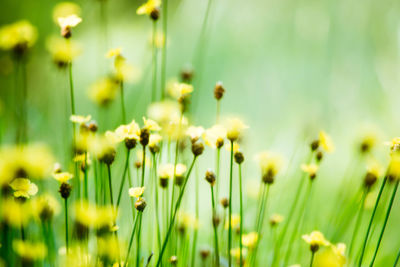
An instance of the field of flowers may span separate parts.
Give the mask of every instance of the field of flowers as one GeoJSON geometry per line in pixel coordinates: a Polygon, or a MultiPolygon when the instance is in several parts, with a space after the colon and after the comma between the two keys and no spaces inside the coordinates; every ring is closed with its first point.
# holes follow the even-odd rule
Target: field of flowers
{"type": "Polygon", "coordinates": [[[79,0],[68,2],[59,1],[3,0],[0,4],[0,198],[0,266],[214,266],[323,267],[400,266],[400,233],[399,224],[400,142],[398,121],[400,92],[400,30],[400,5],[392,1],[296,0],[239,1],[213,0],[79,0]]]}

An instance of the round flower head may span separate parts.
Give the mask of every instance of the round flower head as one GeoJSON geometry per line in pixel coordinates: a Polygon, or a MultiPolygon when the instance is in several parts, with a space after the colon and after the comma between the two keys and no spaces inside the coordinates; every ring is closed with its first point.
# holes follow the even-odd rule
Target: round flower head
{"type": "Polygon", "coordinates": [[[129,189],[129,195],[132,197],[136,198],[140,198],[143,194],[144,193],[145,187],[133,187],[129,189]]]}
{"type": "Polygon", "coordinates": [[[16,253],[22,258],[27,261],[29,261],[33,262],[37,260],[41,260],[45,258],[47,254],[47,250],[46,246],[42,243],[34,243],[30,241],[22,240],[14,240],[13,243],[13,248],[16,253]]]}
{"type": "Polygon", "coordinates": [[[71,173],[65,172],[62,172],[58,173],[54,173],[53,175],[54,179],[55,179],[61,183],[59,184],[66,183],[71,179],[74,177],[73,176],[71,173]]]}
{"type": "Polygon", "coordinates": [[[174,173],[174,166],[175,165],[167,163],[169,164],[161,164],[158,169],[158,176],[161,178],[168,179],[173,177],[174,173]]]}
{"type": "Polygon", "coordinates": [[[342,267],[346,266],[346,262],[347,262],[345,254],[346,245],[342,243],[340,243],[336,245],[331,245],[327,247],[323,250],[315,255],[315,260],[314,258],[313,266],[318,267],[325,267],[329,266],[336,267],[342,267]]]}
{"type": "Polygon", "coordinates": [[[0,28],[0,48],[4,50],[13,50],[15,53],[20,54],[24,53],[27,49],[31,48],[35,43],[37,39],[37,31],[35,27],[29,22],[25,20],[21,20],[12,24],[6,25],[0,28]]]}
{"type": "Polygon", "coordinates": [[[194,90],[192,85],[186,83],[172,82],[167,86],[167,90],[170,96],[178,100],[179,101],[181,101],[186,98],[190,96],[190,95],[193,91],[194,90]]]}
{"type": "Polygon", "coordinates": [[[284,220],[284,217],[282,215],[278,214],[275,214],[271,215],[271,216],[269,221],[271,226],[274,226],[280,223],[284,220]]]}
{"type": "Polygon", "coordinates": [[[256,159],[261,169],[262,177],[262,181],[269,184],[273,183],[276,175],[279,171],[282,165],[282,160],[280,156],[272,154],[272,153],[264,151],[256,155],[256,159]]]}
{"type": "Polygon", "coordinates": [[[118,140],[122,140],[129,139],[139,140],[140,132],[140,128],[138,124],[133,120],[132,121],[132,122],[126,125],[120,125],[115,131],[116,137],[117,135],[118,140]]]}
{"type": "Polygon", "coordinates": [[[161,0],[148,0],[148,1],[139,7],[136,12],[139,15],[151,15],[152,12],[156,9],[160,8],[161,4],[161,0]]]}
{"type": "Polygon", "coordinates": [[[334,152],[335,148],[332,140],[330,136],[324,131],[320,131],[319,134],[319,145],[328,153],[334,152]]]}
{"type": "Polygon", "coordinates": [[[319,166],[313,163],[309,164],[303,164],[302,163],[301,168],[305,173],[309,174],[310,179],[314,179],[316,176],[317,172],[319,168],[319,166]]]}
{"type": "Polygon", "coordinates": [[[66,17],[59,17],[57,20],[59,27],[60,25],[61,31],[61,35],[65,38],[70,38],[71,36],[71,28],[73,28],[75,27],[82,22],[82,19],[75,14],[72,14],[66,17]]]}
{"type": "Polygon", "coordinates": [[[57,200],[54,196],[46,193],[41,195],[37,197],[32,200],[32,207],[36,218],[43,221],[49,220],[55,215],[57,215],[60,211],[60,205],[57,200]]]}
{"type": "Polygon", "coordinates": [[[0,213],[1,217],[6,223],[15,227],[19,227],[27,225],[30,220],[32,217],[32,211],[31,206],[29,202],[25,202],[17,201],[11,198],[7,198],[2,201],[2,209],[0,209],[0,213]]]}
{"type": "Polygon", "coordinates": [[[310,249],[312,252],[316,252],[321,246],[326,246],[330,245],[329,241],[327,241],[322,233],[318,231],[314,231],[307,235],[303,235],[302,238],[304,241],[310,245],[310,249]]]}
{"type": "Polygon", "coordinates": [[[54,22],[58,23],[58,18],[63,17],[67,17],[74,14],[79,16],[81,14],[81,10],[80,6],[75,3],[71,2],[62,2],[57,4],[56,4],[54,8],[53,9],[53,18],[54,22]]]}
{"type": "Polygon", "coordinates": [[[395,179],[400,179],[400,155],[397,151],[397,153],[392,153],[388,169],[388,173],[387,174],[390,181],[397,180],[395,179]]]}
{"type": "MultiPolygon", "coordinates": [[[[238,214],[232,214],[231,217],[231,227],[234,228],[238,227],[240,223],[241,218],[240,217],[238,214]]],[[[225,229],[228,229],[229,227],[229,220],[226,220],[225,227],[225,229]]]]}
{"type": "Polygon", "coordinates": [[[160,124],[163,128],[167,125],[172,121],[177,121],[180,119],[181,115],[179,104],[174,101],[168,100],[164,100],[166,101],[152,103],[149,107],[147,113],[149,118],[153,119],[154,120],[160,124]]]}
{"type": "Polygon", "coordinates": [[[101,79],[94,83],[93,83],[89,89],[89,95],[90,99],[96,103],[101,106],[106,106],[115,99],[116,96],[118,91],[118,84],[112,79],[108,77],[101,79]]]}
{"type": "Polygon", "coordinates": [[[385,142],[385,146],[386,145],[390,146],[390,149],[391,153],[400,151],[400,137],[396,137],[394,138],[389,142],[385,142]]]}
{"type": "Polygon", "coordinates": [[[144,117],[143,116],[144,127],[150,131],[160,131],[161,129],[161,128],[158,124],[158,123],[153,120],[149,119],[147,119],[144,117]]]}
{"type": "Polygon", "coordinates": [[[204,131],[204,128],[200,126],[196,127],[197,126],[190,126],[186,131],[186,133],[190,138],[192,142],[194,142],[198,140],[202,135],[204,131]]]}
{"type": "Polygon", "coordinates": [[[213,148],[220,148],[222,147],[224,143],[224,139],[226,138],[227,132],[226,134],[226,129],[221,125],[216,124],[210,128],[205,130],[204,135],[203,133],[203,138],[206,144],[207,145],[213,148]]]}
{"type": "Polygon", "coordinates": [[[252,249],[256,246],[258,239],[258,234],[255,232],[251,232],[242,236],[242,244],[247,247],[251,249],[252,249]]]}
{"type": "Polygon", "coordinates": [[[30,198],[30,196],[32,196],[36,195],[38,191],[38,187],[28,179],[24,178],[16,178],[10,183],[10,187],[14,190],[14,197],[19,198],[30,198]]]}
{"type": "Polygon", "coordinates": [[[162,136],[156,133],[154,134],[150,134],[149,143],[148,145],[150,150],[152,153],[156,153],[158,152],[160,148],[159,149],[159,144],[162,140],[162,136]]]}
{"type": "Polygon", "coordinates": [[[78,56],[81,54],[82,50],[80,44],[75,41],[71,40],[67,40],[59,37],[52,37],[47,40],[46,45],[48,50],[52,56],[54,63],[60,68],[65,67],[70,63],[78,56]]]}
{"type": "Polygon", "coordinates": [[[231,141],[235,141],[241,137],[243,131],[249,127],[243,123],[243,121],[237,118],[231,118],[226,121],[227,138],[231,141]]]}

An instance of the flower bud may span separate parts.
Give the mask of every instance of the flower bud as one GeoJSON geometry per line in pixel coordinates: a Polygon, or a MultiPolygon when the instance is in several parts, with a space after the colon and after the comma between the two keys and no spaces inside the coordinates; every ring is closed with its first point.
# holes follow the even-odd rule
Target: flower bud
{"type": "Polygon", "coordinates": [[[206,181],[212,186],[215,184],[216,178],[216,177],[213,171],[211,170],[207,170],[205,176],[206,181]]]}
{"type": "Polygon", "coordinates": [[[160,9],[157,7],[153,8],[153,9],[150,14],[150,18],[155,21],[157,21],[159,19],[160,15],[160,9]]]}
{"type": "Polygon", "coordinates": [[[216,83],[214,90],[214,96],[217,101],[219,101],[223,97],[225,90],[223,86],[222,81],[221,83],[220,81],[216,83]]]}
{"type": "Polygon", "coordinates": [[[242,152],[238,151],[237,152],[236,151],[234,155],[235,161],[236,163],[240,165],[242,162],[243,164],[244,158],[244,156],[242,152]]]}
{"type": "Polygon", "coordinates": [[[144,198],[139,198],[135,203],[135,207],[138,211],[143,212],[146,207],[147,204],[144,198]]]}
{"type": "Polygon", "coordinates": [[[225,197],[221,199],[220,202],[220,204],[224,207],[222,208],[227,208],[229,206],[229,202],[228,198],[225,197]]]}
{"type": "Polygon", "coordinates": [[[196,157],[202,154],[204,150],[204,146],[202,142],[198,141],[192,143],[192,152],[196,157]]]}
{"type": "Polygon", "coordinates": [[[72,186],[70,184],[66,183],[63,183],[60,185],[59,192],[60,193],[62,198],[67,199],[70,195],[71,189],[72,191],[72,186]]]}
{"type": "Polygon", "coordinates": [[[149,142],[150,132],[147,128],[142,128],[140,132],[140,143],[143,145],[141,146],[146,146],[149,142]]]}

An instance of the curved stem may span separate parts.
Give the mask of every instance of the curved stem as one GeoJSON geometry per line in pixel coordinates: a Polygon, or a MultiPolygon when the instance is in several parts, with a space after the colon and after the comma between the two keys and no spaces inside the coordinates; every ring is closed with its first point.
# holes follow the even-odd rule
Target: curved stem
{"type": "Polygon", "coordinates": [[[231,251],[232,241],[232,227],[231,223],[232,211],[232,190],[233,170],[233,142],[231,139],[230,152],[230,172],[229,191],[229,197],[228,218],[229,222],[228,235],[228,249],[227,253],[228,259],[228,266],[231,267],[232,265],[232,259],[230,251],[231,251]]]}
{"type": "Polygon", "coordinates": [[[358,267],[361,267],[362,262],[366,247],[370,231],[371,231],[372,223],[374,219],[382,194],[387,181],[387,178],[386,175],[383,181],[378,194],[371,217],[369,223],[365,236],[363,244],[360,258],[358,263],[358,267]]]}
{"type": "Polygon", "coordinates": [[[386,212],[384,223],[381,230],[374,254],[370,264],[370,267],[372,267],[373,266],[379,249],[386,227],[390,214],[394,201],[399,184],[400,180],[397,180],[390,199],[389,205],[386,212]]]}

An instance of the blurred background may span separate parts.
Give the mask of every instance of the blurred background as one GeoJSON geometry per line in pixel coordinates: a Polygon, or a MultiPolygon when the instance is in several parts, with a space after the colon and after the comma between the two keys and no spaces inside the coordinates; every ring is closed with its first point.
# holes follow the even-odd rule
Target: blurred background
{"type": "MultiPolygon", "coordinates": [[[[327,219],[334,193],[350,163],[356,157],[355,146],[360,135],[368,130],[378,134],[378,146],[373,155],[386,165],[388,158],[388,148],[382,144],[399,133],[400,65],[399,55],[400,39],[400,2],[391,0],[322,0],[255,0],[249,1],[229,0],[212,0],[208,30],[201,69],[194,69],[195,77],[200,74],[192,101],[192,123],[210,128],[215,122],[216,103],[212,96],[216,81],[222,81],[227,92],[222,101],[221,113],[240,115],[250,127],[244,140],[243,150],[246,156],[245,174],[246,188],[250,193],[259,180],[259,172],[252,156],[260,150],[272,150],[285,156],[285,166],[272,193],[271,212],[286,213],[288,208],[284,203],[292,199],[294,192],[292,178],[299,176],[299,166],[305,159],[309,142],[316,138],[321,128],[332,136],[337,150],[324,159],[311,213],[316,213],[316,227],[322,230],[332,227],[327,219]]],[[[88,98],[88,90],[91,84],[111,70],[112,62],[104,56],[110,48],[121,47],[127,60],[141,71],[141,77],[137,82],[126,85],[127,117],[139,120],[146,112],[150,102],[151,82],[151,22],[147,16],[136,16],[136,8],[144,2],[135,0],[102,1],[87,0],[75,2],[81,6],[83,22],[73,31],[74,39],[81,43],[83,52],[73,63],[77,114],[91,114],[96,120],[102,113],[88,98]]],[[[25,18],[38,28],[39,38],[30,55],[28,66],[29,139],[48,142],[60,159],[65,156],[64,144],[70,133],[63,130],[69,113],[67,73],[56,68],[46,47],[46,41],[50,36],[59,34],[59,28],[54,22],[52,13],[55,5],[61,1],[1,0],[0,24],[5,25],[25,18]]],[[[167,78],[179,77],[182,68],[192,65],[208,1],[182,0],[170,0],[168,48],[167,78]]],[[[9,91],[14,89],[13,64],[7,53],[0,52],[1,133],[3,143],[11,143],[13,139],[11,110],[13,104],[4,100],[9,91]]],[[[376,266],[388,266],[386,262],[393,262],[399,243],[395,223],[400,217],[399,209],[395,209],[376,266]]],[[[106,128],[116,128],[120,110],[116,100],[108,109],[106,128]]],[[[352,177],[352,186],[357,186],[364,173],[364,164],[354,164],[356,176],[352,177]]],[[[208,152],[198,169],[200,175],[213,161],[213,154],[208,152]]],[[[222,160],[226,165],[222,172],[226,177],[228,155],[224,154],[222,160]]],[[[208,185],[201,182],[201,191],[208,197],[208,185]]],[[[209,216],[208,204],[203,204],[200,211],[209,216]]],[[[247,203],[250,209],[257,209],[251,199],[247,203]]]]}

